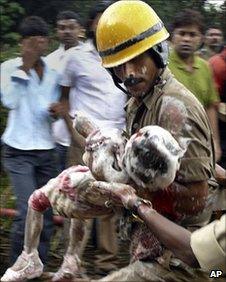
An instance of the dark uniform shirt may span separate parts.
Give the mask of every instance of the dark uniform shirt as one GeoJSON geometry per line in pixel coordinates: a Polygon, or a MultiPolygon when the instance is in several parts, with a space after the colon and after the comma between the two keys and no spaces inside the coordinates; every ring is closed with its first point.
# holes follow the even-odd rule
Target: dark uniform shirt
{"type": "Polygon", "coordinates": [[[167,68],[163,73],[158,84],[154,88],[152,92],[145,96],[143,100],[138,104],[135,98],[131,98],[127,105],[127,129],[129,136],[141,128],[148,125],[157,125],[167,129],[182,146],[189,139],[190,143],[184,156],[182,159],[180,170],[177,176],[177,180],[182,183],[207,180],[213,185],[214,175],[214,167],[213,144],[212,132],[204,108],[193,94],[177,81],[167,68]]]}
{"type": "MultiPolygon", "coordinates": [[[[190,140],[187,150],[181,161],[181,165],[175,180],[182,184],[201,181],[207,181],[210,187],[218,187],[214,178],[214,168],[213,139],[212,132],[204,108],[194,95],[180,83],[176,80],[168,68],[166,68],[151,93],[147,94],[139,104],[135,98],[130,99],[127,105],[127,131],[130,136],[141,128],[148,125],[157,125],[162,127],[169,131],[182,146],[189,140],[190,140]]],[[[211,205],[214,200],[212,189],[207,201],[205,212],[194,217],[188,218],[184,224],[186,226],[202,226],[208,222],[211,212],[211,205]]]]}

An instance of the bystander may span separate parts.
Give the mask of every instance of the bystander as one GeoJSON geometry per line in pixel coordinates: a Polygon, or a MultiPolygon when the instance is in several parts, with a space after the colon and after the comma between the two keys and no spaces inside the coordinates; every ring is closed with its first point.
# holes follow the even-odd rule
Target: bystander
{"type": "MultiPolygon", "coordinates": [[[[11,263],[14,262],[23,249],[23,245],[25,222],[29,197],[34,190],[46,184],[46,182],[57,174],[55,154],[54,149],[55,145],[51,130],[52,119],[49,110],[50,105],[57,101],[59,96],[58,74],[54,71],[49,69],[42,57],[48,46],[48,29],[47,25],[41,17],[32,16],[24,19],[20,26],[19,32],[21,36],[21,57],[9,60],[5,62],[1,65],[1,96],[3,105],[9,109],[8,122],[4,133],[2,137],[3,145],[3,164],[8,173],[16,199],[16,206],[18,213],[13,223],[11,231],[11,263]]],[[[41,242],[39,250],[40,256],[44,262],[47,260],[47,254],[50,242],[50,238],[53,228],[52,211],[48,210],[45,214],[44,227],[41,237],[41,242]]]]}

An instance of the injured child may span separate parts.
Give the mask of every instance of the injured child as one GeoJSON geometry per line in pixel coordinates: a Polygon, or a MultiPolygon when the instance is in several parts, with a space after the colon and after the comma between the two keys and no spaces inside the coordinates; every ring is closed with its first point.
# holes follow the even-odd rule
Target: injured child
{"type": "MultiPolygon", "coordinates": [[[[180,160],[186,151],[190,141],[185,139],[177,141],[174,138],[168,131],[158,126],[147,126],[141,129],[128,140],[119,131],[102,132],[81,113],[77,113],[75,121],[75,128],[82,136],[86,138],[86,148],[83,159],[86,166],[73,166],[65,170],[55,178],[50,180],[46,185],[36,191],[30,196],[25,228],[24,249],[13,266],[9,268],[1,279],[1,281],[21,281],[41,276],[43,269],[43,265],[41,261],[37,250],[39,243],[39,239],[43,223],[43,212],[47,209],[51,207],[61,215],[68,218],[88,219],[112,213],[112,207],[115,211],[123,208],[112,205],[113,199],[109,200],[112,190],[117,190],[124,189],[133,187],[138,195],[143,198],[154,201],[154,195],[160,191],[167,191],[168,196],[170,193],[170,185],[174,180],[177,172],[180,166],[180,160]]],[[[77,255],[71,252],[71,256],[65,256],[63,264],[72,264],[76,268],[79,264],[79,259],[77,255]]],[[[73,245],[74,235],[73,223],[70,230],[70,238],[69,249],[73,245]]],[[[179,218],[184,215],[179,215],[172,209],[172,217],[179,218]]],[[[158,200],[158,209],[161,209],[161,204],[158,200]]]]}

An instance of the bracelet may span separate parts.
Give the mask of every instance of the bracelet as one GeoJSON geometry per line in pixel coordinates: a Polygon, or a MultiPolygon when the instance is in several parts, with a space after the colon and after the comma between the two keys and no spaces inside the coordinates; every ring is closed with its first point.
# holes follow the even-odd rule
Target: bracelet
{"type": "Polygon", "coordinates": [[[112,206],[112,202],[110,200],[106,200],[108,201],[104,201],[106,202],[104,203],[107,208],[111,208],[112,206]]]}
{"type": "Polygon", "coordinates": [[[133,207],[132,212],[132,216],[138,221],[143,222],[143,220],[139,217],[138,212],[139,207],[143,204],[144,204],[150,208],[152,210],[154,210],[151,201],[141,198],[138,198],[133,207]]]}

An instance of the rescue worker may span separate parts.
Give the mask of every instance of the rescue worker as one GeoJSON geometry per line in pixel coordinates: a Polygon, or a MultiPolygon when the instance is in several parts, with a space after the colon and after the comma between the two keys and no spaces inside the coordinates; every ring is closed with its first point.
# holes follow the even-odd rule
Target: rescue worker
{"type": "MultiPolygon", "coordinates": [[[[146,202],[138,197],[135,193],[133,188],[129,189],[128,185],[117,189],[111,190],[111,198],[117,203],[121,202],[124,207],[133,211],[133,213],[138,215],[140,219],[144,221],[159,240],[179,258],[191,266],[197,266],[198,264],[204,269],[211,271],[217,269],[223,273],[226,273],[226,214],[222,215],[221,220],[216,220],[192,233],[186,229],[174,223],[161,215],[152,208],[151,202],[146,202]]],[[[225,170],[221,170],[223,174],[221,179],[224,186],[226,183],[226,174],[225,170]]]]}
{"type": "MultiPolygon", "coordinates": [[[[195,228],[203,226],[208,222],[211,212],[211,202],[213,198],[214,191],[217,186],[214,176],[214,156],[212,132],[205,111],[193,94],[175,79],[167,67],[168,53],[167,39],[169,35],[162,22],[152,8],[147,4],[141,1],[118,1],[105,10],[98,23],[96,36],[98,50],[101,57],[103,66],[108,69],[112,76],[116,85],[126,92],[131,97],[127,105],[127,132],[130,136],[146,125],[158,125],[168,130],[178,142],[183,138],[190,142],[185,155],[181,160],[181,166],[173,183],[165,190],[151,193],[147,190],[136,188],[139,197],[151,200],[154,207],[160,213],[185,227],[195,228]]],[[[205,281],[209,278],[202,270],[190,268],[180,260],[167,255],[169,251],[164,249],[162,250],[151,235],[147,225],[143,223],[135,223],[130,234],[131,244],[131,261],[130,265],[102,279],[102,281],[179,281],[205,281]]],[[[149,205],[146,201],[142,201],[143,205],[149,205]]]]}

